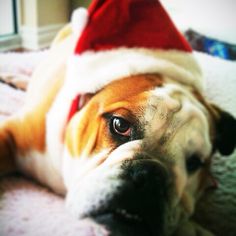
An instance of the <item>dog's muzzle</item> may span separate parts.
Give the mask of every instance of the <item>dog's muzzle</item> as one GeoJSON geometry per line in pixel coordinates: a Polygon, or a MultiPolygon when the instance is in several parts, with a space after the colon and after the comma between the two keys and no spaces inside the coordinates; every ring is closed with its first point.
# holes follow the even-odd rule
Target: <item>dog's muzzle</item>
{"type": "Polygon", "coordinates": [[[168,206],[169,196],[170,183],[169,172],[159,163],[152,160],[141,159],[137,160],[128,160],[123,162],[119,167],[118,175],[116,171],[113,171],[108,176],[106,172],[101,170],[101,175],[96,174],[85,182],[87,187],[89,183],[94,188],[84,188],[85,184],[79,188],[86,192],[81,193],[77,192],[79,206],[80,205],[92,205],[84,211],[80,210],[82,218],[91,218],[100,224],[104,225],[112,235],[116,236],[120,235],[125,236],[140,236],[163,235],[163,227],[165,224],[165,217],[166,207],[168,206]],[[101,181],[104,184],[100,185],[101,181]],[[111,187],[106,187],[110,185],[111,187]]]}
{"type": "Polygon", "coordinates": [[[138,161],[126,161],[122,166],[123,171],[120,176],[123,183],[119,190],[114,195],[112,199],[107,204],[107,208],[111,210],[103,213],[105,214],[99,214],[94,217],[96,221],[107,226],[112,234],[113,235],[157,235],[162,235],[164,223],[164,214],[168,199],[168,173],[164,167],[151,160],[140,160],[138,161]]]}

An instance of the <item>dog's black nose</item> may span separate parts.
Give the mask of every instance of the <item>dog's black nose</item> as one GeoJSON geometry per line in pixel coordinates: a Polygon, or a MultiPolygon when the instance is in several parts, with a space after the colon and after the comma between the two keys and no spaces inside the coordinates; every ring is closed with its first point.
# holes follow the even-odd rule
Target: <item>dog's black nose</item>
{"type": "Polygon", "coordinates": [[[120,194],[118,201],[122,202],[125,209],[128,209],[132,212],[136,213],[148,224],[151,229],[153,225],[156,225],[160,234],[161,234],[164,223],[164,215],[166,203],[168,199],[168,184],[169,179],[168,172],[166,168],[155,161],[149,160],[137,160],[139,161],[128,162],[123,165],[124,173],[123,171],[122,177],[125,181],[124,182],[123,189],[120,194]]]}
{"type": "MultiPolygon", "coordinates": [[[[165,167],[153,160],[143,160],[125,161],[122,166],[122,173],[120,177],[123,184],[121,186],[117,191],[109,204],[109,208],[112,209],[113,214],[108,225],[114,225],[117,218],[117,222],[122,221],[128,225],[133,225],[133,234],[129,229],[129,235],[144,235],[142,236],[153,235],[157,236],[163,234],[163,227],[165,223],[165,211],[168,201],[169,190],[171,185],[169,175],[169,173],[165,167]]],[[[107,218],[100,222],[106,224],[107,218]]],[[[124,231],[119,235],[126,235],[124,231]]],[[[113,229],[110,231],[114,232],[113,229]]]]}

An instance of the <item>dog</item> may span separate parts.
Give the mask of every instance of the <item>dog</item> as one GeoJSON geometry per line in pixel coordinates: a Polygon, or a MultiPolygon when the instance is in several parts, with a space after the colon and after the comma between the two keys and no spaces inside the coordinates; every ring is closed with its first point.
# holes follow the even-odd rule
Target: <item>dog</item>
{"type": "Polygon", "coordinates": [[[64,92],[63,88],[67,77],[67,58],[73,52],[76,41],[69,24],[59,33],[54,42],[47,57],[34,73],[31,83],[28,89],[25,105],[21,111],[0,124],[0,174],[4,175],[17,171],[33,178],[51,189],[55,192],[66,196],[66,207],[79,219],[90,218],[100,224],[105,225],[112,235],[134,235],[139,236],[160,235],[175,235],[188,236],[195,235],[208,236],[213,234],[191,220],[197,202],[207,188],[213,184],[210,167],[213,154],[218,151],[225,156],[232,153],[236,145],[236,120],[231,115],[207,101],[197,89],[160,73],[143,73],[122,77],[107,84],[102,88],[94,93],[82,93],[75,96],[69,107],[63,103],[69,91],[64,92]]]}

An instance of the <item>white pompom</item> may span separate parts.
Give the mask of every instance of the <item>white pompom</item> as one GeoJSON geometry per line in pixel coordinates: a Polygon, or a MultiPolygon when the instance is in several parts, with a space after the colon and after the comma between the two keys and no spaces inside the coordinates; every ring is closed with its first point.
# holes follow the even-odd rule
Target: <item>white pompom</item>
{"type": "Polygon", "coordinates": [[[85,27],[87,23],[88,19],[88,12],[86,8],[79,8],[75,10],[74,10],[72,14],[71,21],[72,29],[75,35],[79,37],[79,36],[85,27]]]}

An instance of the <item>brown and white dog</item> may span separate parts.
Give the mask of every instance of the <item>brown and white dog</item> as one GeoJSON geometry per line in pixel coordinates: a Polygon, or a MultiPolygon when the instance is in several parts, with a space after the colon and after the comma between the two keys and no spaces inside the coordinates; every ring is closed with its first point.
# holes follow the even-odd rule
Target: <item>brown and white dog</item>
{"type": "Polygon", "coordinates": [[[112,235],[179,235],[183,236],[200,235],[213,235],[189,219],[193,213],[196,202],[207,187],[211,181],[210,167],[212,154],[217,151],[227,155],[233,151],[236,145],[236,121],[233,117],[206,101],[200,93],[192,87],[157,73],[148,73],[129,76],[113,81],[94,94],[83,94],[77,97],[75,101],[77,109],[68,119],[66,125],[62,122],[64,115],[63,101],[56,99],[65,81],[67,59],[73,50],[76,41],[70,34],[70,28],[68,25],[56,39],[49,55],[34,73],[33,80],[29,87],[25,105],[21,112],[10,118],[0,125],[0,173],[4,174],[17,171],[34,178],[58,193],[65,195],[67,207],[80,219],[85,218],[91,218],[98,222],[107,226],[112,235]]]}

